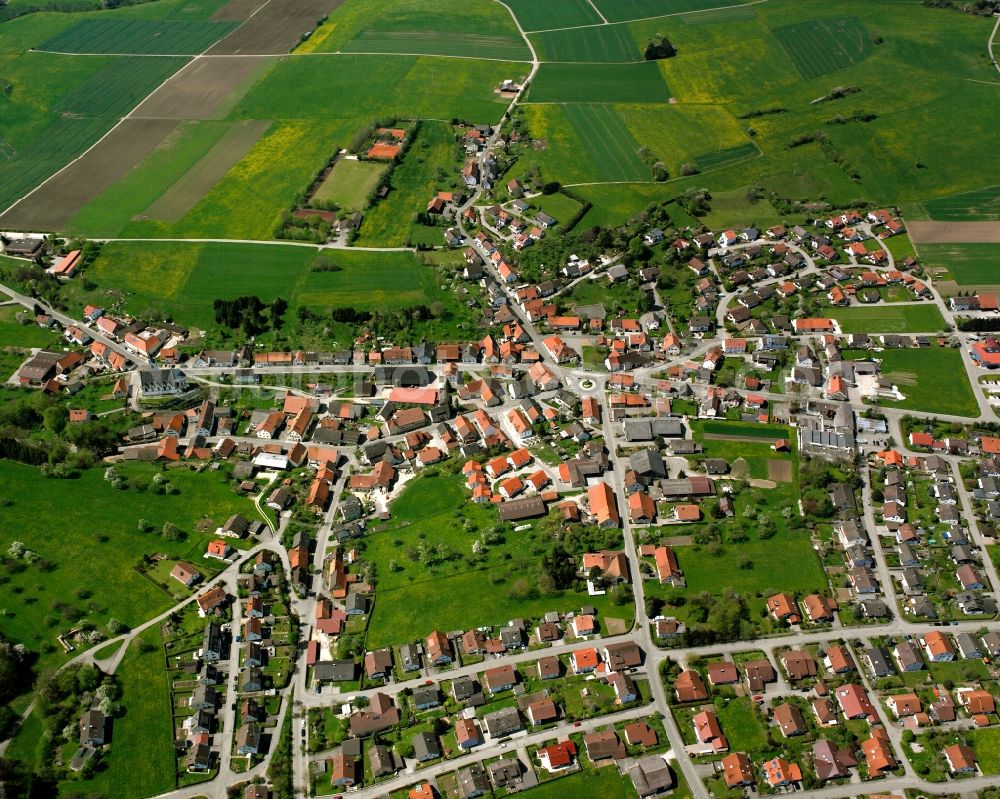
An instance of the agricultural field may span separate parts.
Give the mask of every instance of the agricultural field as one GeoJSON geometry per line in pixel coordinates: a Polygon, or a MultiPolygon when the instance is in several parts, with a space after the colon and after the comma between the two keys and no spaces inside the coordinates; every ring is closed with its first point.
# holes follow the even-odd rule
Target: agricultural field
{"type": "Polygon", "coordinates": [[[857,17],[824,17],[775,29],[774,34],[796,66],[803,78],[807,80],[841,70],[860,62],[871,54],[872,46],[870,34],[857,17]]]}
{"type": "Polygon", "coordinates": [[[173,597],[133,568],[141,557],[158,553],[204,565],[203,554],[210,535],[198,532],[199,521],[208,525],[212,532],[236,511],[250,518],[258,517],[251,501],[236,494],[219,474],[197,474],[185,468],[166,471],[164,479],[178,490],[176,494],[156,494],[149,488],[153,475],[161,470],[153,465],[118,465],[118,470],[130,485],[124,492],[104,480],[102,468],[84,471],[79,478],[60,481],[55,492],[52,479],[42,476],[39,469],[3,459],[0,463],[0,494],[12,501],[0,508],[0,526],[51,566],[43,573],[37,565],[19,573],[9,572],[7,613],[0,618],[0,632],[41,654],[40,668],[48,668],[64,659],[55,637],[83,618],[101,628],[112,616],[133,627],[174,604],[173,597]],[[186,537],[170,542],[159,533],[165,522],[174,523],[186,537]],[[139,532],[138,520],[147,519],[154,532],[139,532]],[[31,500],[37,496],[49,497],[44,504],[31,500]],[[58,530],[58,547],[53,544],[52,531],[58,530]]]}
{"type": "MultiPolygon", "coordinates": [[[[882,375],[898,386],[906,399],[899,402],[880,400],[881,405],[938,414],[972,417],[978,416],[979,409],[962,362],[963,354],[959,349],[940,347],[917,349],[891,349],[878,353],[882,375]],[[948,391],[942,391],[942,375],[948,375],[948,391]]],[[[860,359],[868,357],[867,353],[861,352],[854,356],[860,359]]]]}
{"type": "Polygon", "coordinates": [[[176,55],[195,55],[202,52],[237,26],[231,22],[123,19],[102,17],[82,20],[72,27],[43,42],[37,49],[57,53],[98,53],[151,55],[155,54],[176,55]]]}
{"type": "Polygon", "coordinates": [[[351,121],[290,120],[275,123],[267,133],[176,223],[139,220],[126,225],[122,232],[127,236],[148,237],[189,237],[267,239],[272,237],[280,222],[281,213],[289,208],[298,194],[307,187],[329,157],[336,143],[354,135],[358,127],[351,121]],[[295,158],[289,160],[288,153],[295,153],[295,158]]]}
{"type": "Polygon", "coordinates": [[[583,154],[597,167],[603,179],[609,181],[649,181],[651,172],[638,155],[640,148],[613,107],[608,105],[577,104],[564,106],[563,111],[582,145],[583,154]]]}
{"type": "Polygon", "coordinates": [[[386,165],[378,162],[341,158],[313,196],[314,200],[336,203],[340,208],[349,211],[358,211],[363,210],[386,169],[386,165]]]}
{"type": "Polygon", "coordinates": [[[70,160],[74,158],[89,147],[114,124],[113,120],[98,118],[76,118],[66,117],[54,122],[33,141],[8,160],[0,160],[0,208],[4,208],[27,193],[70,160]]]}
{"type": "Polygon", "coordinates": [[[125,115],[169,77],[183,67],[187,59],[174,57],[124,57],[116,58],[107,66],[75,86],[54,105],[54,110],[60,114],[75,115],[118,117],[125,115]]]}
{"type": "Polygon", "coordinates": [[[598,103],[667,103],[671,96],[656,62],[642,62],[633,64],[571,64],[549,63],[542,65],[529,89],[526,103],[568,103],[575,102],[598,103]]]}
{"type": "Polygon", "coordinates": [[[507,4],[514,12],[525,31],[535,31],[562,28],[575,26],[600,24],[602,21],[595,9],[587,0],[547,0],[543,3],[532,0],[508,0],[507,4]]]}
{"type": "Polygon", "coordinates": [[[581,204],[572,198],[558,192],[550,195],[540,195],[531,199],[532,208],[536,208],[552,216],[558,223],[563,224],[579,211],[581,204]]]}
{"type": "Polygon", "coordinates": [[[309,39],[297,48],[297,52],[398,52],[412,54],[441,55],[527,60],[530,54],[508,11],[493,0],[469,0],[463,3],[461,10],[462,24],[456,26],[454,6],[446,0],[393,0],[380,4],[383,13],[373,15],[371,7],[365,0],[346,0],[326,22],[319,27],[309,39]]]}
{"type": "Polygon", "coordinates": [[[643,60],[643,54],[627,26],[621,25],[602,26],[566,29],[534,34],[531,38],[539,58],[547,62],[637,62],[643,60]]]}
{"type": "Polygon", "coordinates": [[[395,116],[400,118],[465,119],[479,123],[496,123],[507,105],[494,91],[504,78],[516,77],[524,72],[524,65],[505,62],[406,56],[373,56],[346,54],[286,59],[277,65],[249,91],[233,112],[233,117],[252,119],[356,119],[359,129],[374,119],[395,116]],[[356,90],[362,83],[367,88],[363,93],[356,90]]]}
{"type": "Polygon", "coordinates": [[[890,333],[936,333],[947,327],[936,305],[928,303],[915,305],[883,304],[872,306],[855,306],[831,308],[827,313],[839,323],[841,331],[846,334],[867,332],[890,333]]]}
{"type": "Polygon", "coordinates": [[[922,203],[920,209],[929,219],[945,221],[1000,221],[1000,186],[991,186],[984,188],[929,200],[922,203]]]}
{"type": "Polygon", "coordinates": [[[749,155],[757,155],[758,151],[737,120],[721,106],[670,105],[664,106],[636,105],[617,105],[615,109],[639,144],[648,148],[662,160],[671,176],[676,176],[683,164],[695,164],[702,171],[707,171],[706,162],[712,159],[725,160],[749,151],[749,155]]]}
{"type": "Polygon", "coordinates": [[[925,266],[930,269],[945,269],[959,286],[1000,285],[1000,244],[974,243],[976,244],[925,244],[919,246],[919,255],[925,266]]]}
{"type": "Polygon", "coordinates": [[[683,14],[689,12],[704,11],[720,7],[738,4],[742,0],[594,0],[594,4],[603,16],[610,22],[618,22],[670,15],[683,14]]]}
{"type": "Polygon", "coordinates": [[[144,160],[127,173],[124,177],[81,208],[63,227],[67,233],[109,237],[117,236],[132,219],[140,219],[143,211],[153,204],[206,155],[225,134],[233,123],[223,122],[190,121],[183,122],[162,140],[144,160]]]}
{"type": "Polygon", "coordinates": [[[264,120],[234,122],[217,142],[179,179],[142,212],[142,217],[169,222],[177,222],[195,205],[240,161],[247,155],[270,127],[271,123],[264,120]]]}
{"type": "Polygon", "coordinates": [[[421,264],[413,253],[401,252],[337,251],[333,256],[341,272],[311,271],[318,251],[313,247],[230,244],[151,242],[113,242],[106,245],[87,273],[98,286],[96,297],[108,286],[128,292],[127,307],[137,315],[168,314],[190,326],[209,328],[215,326],[212,304],[216,298],[232,298],[251,291],[267,303],[279,295],[290,304],[289,319],[297,307],[304,305],[316,308],[346,306],[366,310],[453,301],[449,294],[437,287],[435,269],[421,264]]]}
{"type": "Polygon", "coordinates": [[[592,597],[568,591],[546,596],[538,593],[535,577],[541,558],[530,553],[529,547],[543,551],[549,545],[539,530],[513,532],[505,529],[498,542],[486,547],[484,556],[471,562],[471,546],[478,536],[498,526],[494,509],[470,502],[459,475],[427,475],[416,478],[392,506],[393,528],[365,537],[363,558],[377,566],[377,599],[368,632],[369,646],[419,639],[433,629],[454,629],[502,622],[515,617],[536,618],[550,610],[572,611],[587,601],[599,608],[600,617],[632,618],[632,605],[613,607],[608,597],[592,597]],[[411,556],[427,546],[442,548],[432,563],[428,565],[411,556]],[[486,581],[493,587],[483,591],[486,581]]]}

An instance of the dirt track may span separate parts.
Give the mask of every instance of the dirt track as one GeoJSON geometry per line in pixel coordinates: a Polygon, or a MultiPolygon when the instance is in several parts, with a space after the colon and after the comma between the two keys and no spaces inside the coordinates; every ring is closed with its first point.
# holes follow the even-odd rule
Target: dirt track
{"type": "Polygon", "coordinates": [[[933,221],[909,221],[906,226],[912,240],[918,244],[957,243],[1000,243],[1000,222],[955,222],[933,221]]]}
{"type": "Polygon", "coordinates": [[[180,123],[176,120],[127,119],[84,156],[47,182],[31,195],[18,203],[0,218],[0,223],[15,229],[60,230],[77,211],[125,175],[130,169],[141,161],[180,123]]]}
{"type": "MultiPolygon", "coordinates": [[[[302,34],[314,29],[319,19],[329,14],[341,5],[344,0],[272,0],[242,26],[224,38],[207,51],[206,55],[226,55],[281,54],[290,52],[297,44],[302,34]]],[[[235,7],[231,10],[236,13],[236,3],[240,3],[239,10],[248,13],[246,5],[239,0],[233,0],[227,5],[235,7]]]]}

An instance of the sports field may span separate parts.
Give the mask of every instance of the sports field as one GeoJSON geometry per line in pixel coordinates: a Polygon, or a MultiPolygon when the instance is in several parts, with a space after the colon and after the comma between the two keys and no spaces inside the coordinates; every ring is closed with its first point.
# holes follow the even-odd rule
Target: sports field
{"type": "Polygon", "coordinates": [[[921,207],[930,219],[946,221],[1000,221],[1000,186],[989,186],[989,187],[924,201],[921,207]]]}
{"type": "Polygon", "coordinates": [[[75,86],[55,104],[54,111],[71,115],[102,116],[122,116],[130,111],[155,88],[186,64],[186,59],[173,57],[119,57],[98,72],[75,86]]]}
{"type": "Polygon", "coordinates": [[[89,53],[194,55],[201,52],[235,28],[236,24],[231,22],[152,20],[109,18],[92,18],[82,20],[72,27],[43,42],[37,49],[60,53],[89,53]]]}
{"type": "Polygon", "coordinates": [[[506,4],[513,10],[523,28],[527,31],[543,30],[575,26],[600,24],[602,19],[587,0],[546,0],[542,2],[535,0],[506,0],[506,4]]]}
{"type": "Polygon", "coordinates": [[[919,255],[926,268],[942,268],[947,270],[955,282],[961,286],[993,285],[1000,284],[1000,244],[988,244],[984,243],[964,244],[925,244],[919,246],[919,255]]]}
{"type": "Polygon", "coordinates": [[[545,61],[566,62],[634,62],[643,60],[643,54],[627,25],[610,25],[560,30],[535,34],[531,37],[539,58],[545,61]]]}
{"type": "Polygon", "coordinates": [[[831,308],[828,312],[831,317],[837,320],[843,333],[935,333],[946,328],[946,324],[936,305],[928,303],[916,305],[882,304],[871,306],[856,306],[831,308]]]}
{"type": "Polygon", "coordinates": [[[574,104],[563,107],[565,114],[581,142],[585,154],[596,167],[605,181],[645,181],[651,179],[650,172],[638,155],[639,147],[622,120],[611,105],[574,104]]]}
{"type": "Polygon", "coordinates": [[[872,45],[870,35],[857,17],[826,17],[774,29],[774,34],[795,64],[803,78],[810,79],[846,68],[861,61],[870,54],[872,45]]]}
{"type": "Polygon", "coordinates": [[[335,202],[339,207],[349,211],[358,211],[363,209],[386,169],[386,165],[381,163],[341,158],[313,196],[315,200],[335,202]]]}
{"type": "Polygon", "coordinates": [[[632,64],[568,64],[550,63],[542,65],[529,89],[527,103],[609,102],[616,103],[667,103],[670,98],[670,93],[655,61],[632,64]]]}

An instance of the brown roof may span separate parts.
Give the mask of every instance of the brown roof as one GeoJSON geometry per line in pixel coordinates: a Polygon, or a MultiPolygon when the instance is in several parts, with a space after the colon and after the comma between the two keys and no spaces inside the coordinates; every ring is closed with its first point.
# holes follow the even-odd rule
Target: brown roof
{"type": "Polygon", "coordinates": [[[676,681],[674,687],[679,702],[688,702],[703,701],[708,698],[708,692],[699,672],[692,670],[686,670],[681,672],[676,681]]]}

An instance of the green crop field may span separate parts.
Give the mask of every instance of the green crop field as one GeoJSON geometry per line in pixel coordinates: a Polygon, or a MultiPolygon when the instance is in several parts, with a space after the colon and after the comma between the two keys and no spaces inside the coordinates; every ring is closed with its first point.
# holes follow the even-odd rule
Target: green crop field
{"type": "MultiPolygon", "coordinates": [[[[6,613],[0,617],[0,633],[42,653],[42,668],[65,659],[54,638],[74,625],[64,608],[76,607],[85,619],[100,627],[112,616],[133,627],[172,605],[175,599],[132,568],[141,556],[158,553],[204,565],[202,555],[211,535],[195,532],[196,523],[207,515],[214,523],[212,531],[234,513],[258,517],[251,501],[234,493],[217,473],[197,474],[186,468],[166,471],[165,480],[178,489],[176,495],[156,494],[149,490],[117,490],[103,479],[103,469],[90,469],[74,480],[60,480],[57,487],[37,469],[7,460],[0,460],[0,495],[13,501],[0,508],[0,523],[9,540],[18,540],[53,566],[43,574],[35,568],[8,573],[6,613]],[[158,532],[169,520],[188,536],[180,541],[167,541],[158,532]],[[154,532],[140,533],[136,525],[142,517],[154,527],[154,532]],[[31,497],[47,496],[46,503],[36,503],[31,497]],[[89,591],[89,599],[80,599],[80,590],[89,591]]],[[[134,486],[148,486],[158,465],[117,465],[118,471],[134,486]]]]}
{"type": "Polygon", "coordinates": [[[14,157],[0,162],[0,209],[5,207],[32,189],[69,161],[88,148],[114,124],[113,120],[101,118],[76,118],[66,117],[54,122],[33,142],[19,151],[14,157]]]}
{"type": "Polygon", "coordinates": [[[531,37],[539,57],[542,61],[569,62],[634,62],[642,60],[643,54],[627,26],[621,25],[602,26],[566,29],[534,34],[531,37]]]}
{"type": "Polygon", "coordinates": [[[437,287],[434,268],[421,264],[411,252],[390,252],[338,251],[330,256],[342,269],[338,272],[312,272],[311,267],[318,251],[311,247],[197,243],[161,242],[113,242],[106,245],[88,273],[100,291],[112,286],[129,292],[129,308],[140,315],[145,308],[167,313],[189,325],[208,328],[214,325],[213,301],[217,298],[232,298],[251,291],[267,303],[281,295],[293,309],[304,304],[315,309],[338,306],[372,309],[400,307],[441,300],[452,301],[449,295],[437,287]]]}
{"type": "Polygon", "coordinates": [[[334,202],[343,209],[350,211],[362,211],[387,167],[383,163],[350,159],[340,159],[314,195],[315,200],[334,202]]]}
{"type": "Polygon", "coordinates": [[[515,77],[525,72],[524,65],[500,61],[484,61],[428,57],[362,55],[346,54],[290,58],[279,63],[251,89],[234,110],[233,117],[253,119],[351,119],[357,122],[357,130],[377,118],[396,116],[401,118],[466,119],[484,123],[496,123],[507,106],[494,91],[503,79],[515,77]],[[365,92],[357,91],[360,85],[365,85],[365,92]]]}
{"type": "Polygon", "coordinates": [[[553,609],[572,610],[589,601],[600,609],[599,619],[607,615],[631,618],[632,606],[612,607],[609,597],[587,597],[586,593],[562,592],[552,595],[521,596],[515,582],[521,573],[533,587],[539,560],[530,554],[529,541],[539,541],[541,534],[538,530],[504,533],[504,540],[488,547],[482,562],[470,563],[471,546],[480,534],[496,525],[496,509],[472,503],[459,475],[417,477],[392,506],[393,528],[365,537],[363,557],[377,566],[377,598],[367,638],[371,646],[418,639],[434,629],[447,630],[500,622],[515,617],[536,618],[553,609]],[[446,548],[449,555],[428,567],[406,553],[418,550],[425,543],[446,548]],[[487,582],[491,590],[482,590],[487,582]]]}
{"type": "Polygon", "coordinates": [[[386,0],[380,3],[376,14],[368,0],[346,0],[314,33],[296,52],[380,52],[526,60],[530,59],[530,53],[509,12],[493,0],[465,0],[461,6],[459,24],[453,0],[386,0]]]}
{"type": "Polygon", "coordinates": [[[709,153],[705,153],[695,157],[694,162],[700,172],[705,172],[723,168],[757,156],[760,152],[756,145],[751,141],[743,144],[709,153]]]}
{"type": "Polygon", "coordinates": [[[656,62],[644,62],[634,64],[569,64],[549,63],[541,66],[528,92],[528,103],[607,102],[616,103],[667,103],[671,96],[656,62]]]}
{"type": "Polygon", "coordinates": [[[609,22],[618,22],[707,10],[739,3],[742,0],[594,0],[595,5],[609,22]]]}
{"type": "Polygon", "coordinates": [[[863,60],[871,53],[871,38],[861,21],[854,17],[826,17],[806,22],[794,24],[775,29],[774,33],[798,69],[803,78],[810,79],[846,68],[863,60]]]}
{"type": "Polygon", "coordinates": [[[267,239],[272,237],[279,223],[282,212],[288,209],[298,195],[308,186],[330,156],[336,142],[349,140],[361,126],[360,122],[348,120],[290,120],[275,123],[242,159],[176,223],[141,220],[128,223],[123,229],[124,235],[139,237],[209,237],[267,239]]]}
{"type": "Polygon", "coordinates": [[[838,322],[843,333],[935,333],[946,328],[946,324],[936,305],[928,303],[917,305],[882,304],[871,306],[855,306],[831,308],[827,313],[838,322]]]}
{"type": "MultiPolygon", "coordinates": [[[[906,399],[900,402],[880,400],[881,405],[931,413],[970,417],[979,415],[979,407],[962,363],[963,354],[959,349],[936,347],[918,349],[888,349],[878,354],[881,364],[881,374],[897,386],[906,399]],[[942,390],[942,376],[947,376],[946,390],[942,390]]],[[[858,357],[866,357],[866,353],[860,353],[858,357]]]]}
{"type": "Polygon", "coordinates": [[[61,113],[92,116],[121,116],[127,113],[156,88],[186,63],[186,59],[171,57],[119,57],[106,67],[75,86],[55,104],[54,110],[61,113]]]}
{"type": "Polygon", "coordinates": [[[929,200],[922,203],[922,209],[930,219],[946,221],[1000,221],[1000,185],[988,187],[929,200]]]}
{"type": "Polygon", "coordinates": [[[522,39],[484,35],[467,31],[441,32],[402,30],[368,30],[360,33],[343,47],[343,52],[364,53],[391,53],[450,56],[463,56],[527,61],[530,57],[530,53],[522,39]]]}
{"type": "Polygon", "coordinates": [[[583,147],[584,153],[597,168],[604,181],[647,181],[651,179],[650,171],[638,155],[639,146],[633,138],[621,118],[610,105],[577,104],[564,106],[564,112],[583,147]]]}
{"type": "Polygon", "coordinates": [[[600,24],[601,20],[598,14],[587,0],[546,0],[542,2],[535,0],[507,0],[506,4],[513,10],[523,28],[527,31],[543,30],[575,26],[600,24]]]}
{"type": "Polygon", "coordinates": [[[994,285],[1000,284],[1000,244],[979,243],[957,244],[927,244],[919,245],[919,255],[925,266],[932,269],[942,268],[948,271],[955,282],[961,286],[994,285]]]}
{"type": "Polygon", "coordinates": [[[82,20],[72,27],[43,42],[37,49],[60,53],[85,53],[194,55],[200,53],[235,28],[237,23],[229,22],[123,19],[102,17],[82,20]]]}
{"type": "Polygon", "coordinates": [[[451,182],[441,185],[438,179],[438,171],[444,164],[455,163],[453,134],[449,124],[428,121],[423,123],[401,164],[393,172],[390,179],[392,190],[387,197],[369,210],[362,224],[358,241],[359,246],[400,246],[405,244],[409,234],[412,214],[426,209],[427,204],[437,190],[450,188],[454,184],[457,164],[448,178],[451,182]]]}
{"type": "Polygon", "coordinates": [[[232,123],[208,121],[183,123],[169,135],[147,157],[120,180],[81,209],[65,226],[66,232],[75,234],[112,237],[117,236],[127,224],[150,206],[204,157],[229,129],[232,123]]]}

